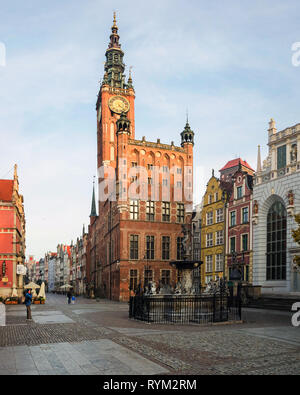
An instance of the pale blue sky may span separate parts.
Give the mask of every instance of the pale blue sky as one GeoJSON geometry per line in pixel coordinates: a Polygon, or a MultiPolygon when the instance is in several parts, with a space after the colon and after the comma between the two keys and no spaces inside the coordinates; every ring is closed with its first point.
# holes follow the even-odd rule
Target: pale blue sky
{"type": "Polygon", "coordinates": [[[112,13],[116,10],[125,64],[133,67],[133,79],[136,92],[136,137],[155,141],[159,137],[162,142],[180,144],[180,133],[184,127],[188,107],[190,124],[195,133],[195,166],[198,170],[195,185],[195,203],[199,203],[212,168],[219,169],[228,161],[239,155],[255,168],[257,145],[262,144],[262,157],[267,155],[267,131],[269,119],[273,116],[279,130],[300,122],[299,103],[300,67],[293,67],[291,45],[300,40],[300,1],[233,1],[165,0],[149,2],[132,0],[108,2],[103,0],[35,1],[6,1],[1,0],[0,42],[6,45],[6,67],[0,67],[0,133],[1,137],[0,178],[12,176],[11,167],[18,162],[21,191],[24,195],[27,224],[27,254],[34,254],[37,259],[48,250],[55,250],[58,243],[69,243],[81,233],[83,222],[88,226],[91,201],[93,176],[96,172],[96,119],[95,104],[100,80],[103,76],[103,64],[112,24],[112,13]]]}

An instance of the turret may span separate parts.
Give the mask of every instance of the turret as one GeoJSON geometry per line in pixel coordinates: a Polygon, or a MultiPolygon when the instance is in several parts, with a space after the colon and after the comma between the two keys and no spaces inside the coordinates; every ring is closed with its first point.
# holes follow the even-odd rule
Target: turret
{"type": "Polygon", "coordinates": [[[130,134],[130,122],[127,117],[125,113],[122,113],[120,117],[117,121],[116,123],[117,127],[117,134],[124,133],[130,134]]]}
{"type": "Polygon", "coordinates": [[[269,123],[269,130],[268,128],[269,134],[269,138],[273,135],[277,133],[277,130],[274,119],[272,117],[269,123]]]}
{"type": "Polygon", "coordinates": [[[194,133],[191,129],[189,125],[189,124],[187,119],[186,125],[182,133],[181,134],[181,145],[183,148],[185,144],[190,144],[194,145],[194,133]]]}

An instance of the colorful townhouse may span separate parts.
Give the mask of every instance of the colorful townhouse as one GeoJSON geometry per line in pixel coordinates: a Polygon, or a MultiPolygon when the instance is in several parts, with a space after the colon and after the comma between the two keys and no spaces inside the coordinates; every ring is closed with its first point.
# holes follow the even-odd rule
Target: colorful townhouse
{"type": "Polygon", "coordinates": [[[252,202],[253,194],[253,175],[242,169],[242,166],[240,162],[239,169],[232,175],[232,192],[228,200],[226,211],[226,277],[230,278],[233,267],[238,267],[242,275],[242,281],[246,283],[252,283],[253,261],[252,233],[253,225],[251,220],[253,206],[252,202]]]}
{"type": "Polygon", "coordinates": [[[24,211],[23,196],[19,194],[19,183],[17,173],[17,165],[14,166],[14,178],[10,180],[0,180],[0,296],[4,298],[13,296],[16,297],[21,297],[23,293],[23,277],[26,273],[22,270],[25,260],[25,216],[24,211]]]}
{"type": "Polygon", "coordinates": [[[227,195],[229,196],[231,192],[231,183],[217,179],[213,174],[208,182],[203,201],[201,220],[201,259],[203,263],[201,269],[202,288],[212,280],[214,281],[225,276],[224,268],[225,254],[225,248],[224,244],[225,240],[225,224],[224,220],[225,216],[225,199],[227,195]]]}

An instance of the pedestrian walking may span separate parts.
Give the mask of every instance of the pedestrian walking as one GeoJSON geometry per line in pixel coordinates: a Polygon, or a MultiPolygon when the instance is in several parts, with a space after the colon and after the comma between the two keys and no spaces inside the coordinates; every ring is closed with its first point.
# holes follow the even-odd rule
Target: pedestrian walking
{"type": "Polygon", "coordinates": [[[25,296],[25,303],[27,311],[27,320],[32,320],[31,312],[31,308],[32,298],[31,289],[28,289],[28,290],[25,296]]]}
{"type": "Polygon", "coordinates": [[[71,304],[72,296],[72,292],[70,289],[67,294],[68,302],[68,304],[71,304]]]}

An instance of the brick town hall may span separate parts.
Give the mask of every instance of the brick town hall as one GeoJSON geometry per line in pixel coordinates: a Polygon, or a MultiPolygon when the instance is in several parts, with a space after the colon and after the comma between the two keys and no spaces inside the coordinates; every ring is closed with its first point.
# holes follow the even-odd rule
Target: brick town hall
{"type": "Polygon", "coordinates": [[[193,173],[193,156],[194,134],[187,122],[181,136],[181,146],[175,146],[173,142],[166,144],[161,143],[159,139],[155,142],[148,142],[144,137],[140,140],[135,137],[135,92],[130,72],[127,82],[125,82],[125,66],[123,62],[124,53],[119,42],[118,29],[115,16],[106,56],[105,71],[96,106],[97,114],[97,157],[99,192],[99,199],[97,209],[94,192],[90,220],[90,240],[91,280],[95,295],[103,296],[115,300],[128,300],[131,290],[139,284],[143,287],[153,280],[158,285],[170,284],[174,286],[178,279],[179,274],[176,269],[171,267],[169,262],[181,258],[182,225],[190,222],[192,213],[193,173]],[[100,196],[101,186],[109,178],[114,178],[115,192],[110,189],[109,181],[100,196]],[[135,198],[129,192],[133,185],[138,185],[135,198]]]}

